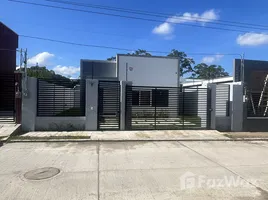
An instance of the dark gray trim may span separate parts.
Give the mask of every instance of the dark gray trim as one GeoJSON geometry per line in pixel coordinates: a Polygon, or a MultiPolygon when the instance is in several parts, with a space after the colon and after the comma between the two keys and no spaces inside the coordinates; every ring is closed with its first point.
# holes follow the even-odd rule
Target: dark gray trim
{"type": "Polygon", "coordinates": [[[100,60],[96,60],[86,59],[80,59],[80,63],[84,61],[96,62],[103,63],[116,63],[116,61],[100,60]]]}
{"type": "Polygon", "coordinates": [[[139,57],[154,58],[158,58],[173,59],[178,59],[179,61],[179,57],[175,57],[161,56],[153,56],[139,55],[135,55],[121,54],[117,54],[117,56],[124,56],[135,57],[139,57]]]}

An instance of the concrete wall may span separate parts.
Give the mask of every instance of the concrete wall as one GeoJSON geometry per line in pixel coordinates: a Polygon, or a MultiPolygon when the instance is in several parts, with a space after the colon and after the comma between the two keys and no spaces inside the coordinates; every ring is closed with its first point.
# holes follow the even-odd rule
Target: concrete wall
{"type": "MultiPolygon", "coordinates": [[[[22,96],[22,131],[34,131],[35,129],[35,125],[37,109],[37,79],[35,78],[29,77],[28,76],[26,85],[23,84],[22,83],[22,87],[27,87],[25,88],[22,88],[22,91],[26,91],[24,90],[27,88],[28,93],[27,91],[27,96],[23,95],[22,96]]],[[[26,81],[23,78],[22,82],[26,81]]]]}
{"type": "Polygon", "coordinates": [[[35,126],[35,130],[38,131],[80,131],[85,130],[85,125],[86,117],[36,117],[35,126]]]}
{"type": "Polygon", "coordinates": [[[98,80],[94,80],[87,79],[86,82],[86,117],[85,126],[85,130],[97,130],[98,120],[98,80]]]}
{"type": "Polygon", "coordinates": [[[132,81],[133,86],[156,86],[175,87],[179,87],[179,62],[178,58],[164,57],[158,57],[150,56],[152,57],[144,56],[139,56],[123,55],[119,54],[117,57],[118,80],[123,81],[132,81]]]}
{"type": "Polygon", "coordinates": [[[230,131],[231,129],[231,117],[217,116],[216,117],[216,130],[221,131],[230,131]]]}
{"type": "Polygon", "coordinates": [[[267,132],[268,130],[268,119],[263,117],[249,117],[244,120],[244,128],[243,126],[244,131],[259,132],[259,131],[262,132],[267,132]]]}
{"type": "Polygon", "coordinates": [[[238,132],[243,130],[244,116],[244,111],[243,92],[243,86],[241,85],[232,85],[230,91],[231,91],[233,95],[232,94],[231,105],[232,105],[231,112],[231,131],[238,132]]]}

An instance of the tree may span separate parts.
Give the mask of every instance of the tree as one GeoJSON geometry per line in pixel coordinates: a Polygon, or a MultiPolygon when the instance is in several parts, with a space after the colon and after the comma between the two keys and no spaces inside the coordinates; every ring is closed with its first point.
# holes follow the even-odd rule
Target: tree
{"type": "Polygon", "coordinates": [[[180,62],[180,76],[183,76],[184,74],[193,72],[192,65],[196,63],[195,62],[192,58],[187,58],[187,54],[183,52],[181,52],[175,49],[174,49],[166,56],[171,57],[178,57],[180,62]]]}
{"type": "Polygon", "coordinates": [[[106,59],[109,61],[116,61],[116,57],[114,56],[111,57],[106,59]]]}
{"type": "MultiPolygon", "coordinates": [[[[153,56],[145,50],[143,49],[139,49],[137,50],[133,53],[127,53],[127,55],[133,55],[148,56],[153,56]]],[[[116,61],[116,57],[114,56],[112,56],[106,59],[109,61],[116,61]]]]}
{"type": "Polygon", "coordinates": [[[133,53],[130,55],[138,55],[149,56],[153,56],[145,50],[143,49],[139,49],[137,50],[133,53]]]}
{"type": "Polygon", "coordinates": [[[229,76],[228,72],[226,72],[224,68],[222,66],[218,65],[208,65],[204,63],[200,63],[202,64],[195,65],[193,70],[192,77],[202,79],[213,79],[223,77],[229,76]]]}
{"type": "Polygon", "coordinates": [[[71,80],[71,79],[61,75],[57,74],[52,70],[48,70],[46,67],[32,66],[33,67],[27,68],[27,76],[46,80],[47,82],[54,83],[60,85],[62,85],[68,87],[73,87],[79,83],[79,80],[71,80]]]}

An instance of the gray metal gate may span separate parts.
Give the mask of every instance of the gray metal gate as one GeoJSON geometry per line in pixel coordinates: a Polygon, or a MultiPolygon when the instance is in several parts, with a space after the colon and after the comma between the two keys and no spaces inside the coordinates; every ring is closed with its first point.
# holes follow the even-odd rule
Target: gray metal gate
{"type": "Polygon", "coordinates": [[[189,88],[167,87],[129,86],[128,86],[126,88],[126,129],[131,130],[144,130],[148,129],[165,130],[188,129],[210,129],[210,111],[211,107],[210,98],[210,90],[206,88],[189,88]]]}
{"type": "Polygon", "coordinates": [[[119,130],[120,128],[120,82],[118,81],[99,81],[98,94],[98,130],[119,130]]]}

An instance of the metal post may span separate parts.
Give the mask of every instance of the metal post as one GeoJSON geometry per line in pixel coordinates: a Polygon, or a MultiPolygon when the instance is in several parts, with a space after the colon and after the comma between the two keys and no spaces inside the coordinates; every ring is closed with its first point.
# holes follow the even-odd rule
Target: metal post
{"type": "Polygon", "coordinates": [[[128,63],[126,63],[126,81],[128,81],[128,63]]]}
{"type": "Polygon", "coordinates": [[[156,129],[156,111],[157,101],[156,96],[157,98],[156,92],[157,94],[157,88],[155,88],[155,91],[153,95],[154,95],[155,103],[155,113],[154,111],[155,115],[154,114],[155,118],[155,125],[154,123],[155,127],[155,131],[156,129]]]}
{"type": "Polygon", "coordinates": [[[183,130],[184,128],[184,88],[182,88],[182,116],[183,126],[183,130]]]}

